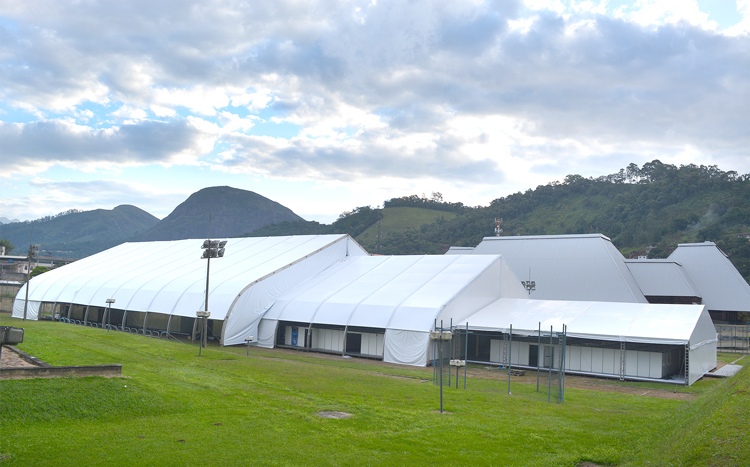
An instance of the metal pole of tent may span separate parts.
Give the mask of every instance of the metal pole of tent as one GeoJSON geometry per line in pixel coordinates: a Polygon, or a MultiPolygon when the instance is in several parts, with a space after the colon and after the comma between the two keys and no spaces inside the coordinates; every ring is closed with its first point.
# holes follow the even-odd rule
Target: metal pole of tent
{"type": "MultiPolygon", "coordinates": [[[[565,357],[568,352],[568,325],[563,323],[563,362],[565,361],[565,357]]],[[[559,403],[564,404],[565,402],[565,364],[563,363],[562,372],[562,383],[560,386],[560,391],[562,391],[562,396],[559,403]]]]}
{"type": "Polygon", "coordinates": [[[508,363],[508,395],[511,395],[511,390],[510,386],[511,378],[511,373],[512,351],[512,324],[510,325],[509,338],[508,363]]]}
{"type": "Polygon", "coordinates": [[[440,333],[441,331],[441,338],[439,341],[439,348],[440,370],[440,413],[443,413],[443,369],[442,346],[443,348],[442,342],[443,322],[441,319],[440,333]]]}
{"type": "Polygon", "coordinates": [[[553,343],[552,339],[553,329],[551,324],[550,329],[550,358],[548,374],[548,404],[551,400],[551,378],[552,364],[554,355],[553,350],[553,343]]]}
{"type": "MultiPolygon", "coordinates": [[[[436,364],[437,364],[436,358],[437,354],[437,349],[436,344],[434,339],[433,342],[432,362],[433,370],[433,385],[437,385],[437,368],[436,364]]],[[[435,318],[434,323],[434,328],[437,332],[437,321],[435,318]]]]}
{"type": "MultiPolygon", "coordinates": [[[[453,359],[453,350],[452,339],[450,345],[449,343],[450,348],[449,359],[453,359]]],[[[450,364],[449,366],[449,370],[448,387],[451,387],[451,382],[452,372],[450,369],[450,364]]],[[[451,317],[450,324],[450,328],[451,332],[453,330],[452,319],[451,317]]]]}
{"type": "Polygon", "coordinates": [[[466,326],[465,342],[464,363],[464,389],[466,389],[467,365],[468,367],[468,337],[469,329],[468,331],[469,326],[467,321],[466,326]]]}
{"type": "Polygon", "coordinates": [[[539,357],[540,351],[541,351],[543,357],[543,353],[541,345],[541,323],[539,322],[538,334],[537,359],[537,394],[539,391],[539,385],[540,361],[539,357]]]}

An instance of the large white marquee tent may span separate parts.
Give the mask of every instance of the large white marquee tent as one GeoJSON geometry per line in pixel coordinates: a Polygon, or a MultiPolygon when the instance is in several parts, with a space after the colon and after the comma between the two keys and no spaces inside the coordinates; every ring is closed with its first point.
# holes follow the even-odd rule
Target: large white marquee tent
{"type": "Polygon", "coordinates": [[[261,322],[259,344],[271,348],[277,343],[320,350],[380,357],[387,362],[425,366],[429,358],[429,333],[442,319],[447,327],[500,297],[524,297],[526,292],[500,256],[492,255],[471,256],[381,256],[349,258],[280,297],[264,316],[261,322]],[[347,348],[347,343],[356,345],[356,349],[347,348]],[[285,324],[283,332],[278,324],[285,324]]]}
{"type": "MultiPolygon", "coordinates": [[[[27,319],[37,319],[41,303],[82,308],[81,322],[101,320],[106,299],[115,299],[114,308],[124,311],[122,326],[132,324],[138,328],[176,329],[184,317],[191,325],[197,311],[205,308],[206,260],[200,260],[202,239],[162,242],[126,243],[33,278],[30,283],[27,319]]],[[[221,324],[221,340],[223,345],[242,344],[249,335],[257,335],[257,327],[263,314],[280,295],[346,257],[368,255],[349,235],[313,235],[308,236],[266,237],[228,239],[225,257],[212,260],[209,289],[209,311],[218,335],[217,322],[221,324]]],[[[18,294],[14,304],[13,317],[24,317],[25,285],[18,294]]]]}

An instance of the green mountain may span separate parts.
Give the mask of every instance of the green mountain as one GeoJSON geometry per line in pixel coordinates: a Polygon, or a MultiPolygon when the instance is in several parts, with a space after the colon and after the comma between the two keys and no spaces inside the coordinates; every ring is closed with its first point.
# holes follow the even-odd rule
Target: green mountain
{"type": "Polygon", "coordinates": [[[56,256],[77,258],[87,256],[119,244],[134,236],[151,229],[159,222],[158,218],[134,206],[122,205],[110,210],[99,209],[90,211],[70,210],[54,216],[48,216],[32,222],[18,222],[0,225],[0,239],[8,239],[16,248],[10,254],[25,255],[27,250],[33,225],[33,243],[41,244],[42,254],[56,256]]]}
{"type": "Polygon", "coordinates": [[[211,237],[216,238],[232,237],[253,231],[268,224],[290,221],[305,221],[300,217],[282,205],[253,192],[224,186],[205,188],[193,194],[185,201],[176,207],[171,214],[162,220],[150,230],[136,238],[142,241],[153,241],[174,240],[190,238],[204,238],[208,236],[209,214],[211,212],[211,237]]]}
{"type": "Polygon", "coordinates": [[[344,213],[331,225],[320,224],[314,221],[285,222],[266,226],[244,236],[267,236],[347,233],[354,238],[368,251],[375,254],[419,254],[428,253],[433,254],[442,253],[441,246],[427,242],[415,233],[435,223],[441,223],[458,215],[459,213],[422,207],[406,206],[394,206],[376,210],[369,207],[359,207],[344,213]]]}

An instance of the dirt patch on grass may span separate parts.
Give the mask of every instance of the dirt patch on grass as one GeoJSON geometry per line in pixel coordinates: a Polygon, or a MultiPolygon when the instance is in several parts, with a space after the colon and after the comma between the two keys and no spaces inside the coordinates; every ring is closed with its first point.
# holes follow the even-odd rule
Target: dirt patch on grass
{"type": "Polygon", "coordinates": [[[2,354],[0,356],[0,368],[32,368],[37,366],[33,364],[28,362],[22,358],[15,352],[6,346],[4,346],[2,350],[2,354]]]}
{"type": "Polygon", "coordinates": [[[318,416],[322,418],[337,419],[344,419],[352,417],[352,414],[346,412],[336,411],[322,411],[318,412],[318,416]]]}

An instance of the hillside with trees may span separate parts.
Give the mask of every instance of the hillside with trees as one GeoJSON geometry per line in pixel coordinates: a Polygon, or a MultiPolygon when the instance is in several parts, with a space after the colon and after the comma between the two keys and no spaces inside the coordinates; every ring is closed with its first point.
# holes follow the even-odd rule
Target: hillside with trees
{"type": "Polygon", "coordinates": [[[435,222],[403,229],[380,239],[381,254],[420,254],[443,253],[451,246],[475,246],[486,236],[494,235],[495,219],[502,219],[503,235],[543,235],[601,233],[609,237],[626,257],[646,255],[651,258],[666,258],[680,243],[714,241],[725,251],[746,279],[750,279],[750,241],[746,238],[750,230],[750,174],[741,175],[734,171],[725,172],[714,166],[683,165],[678,167],[655,160],[640,167],[633,163],[616,173],[595,178],[569,174],[562,182],[553,182],[493,200],[487,207],[473,207],[443,201],[439,193],[433,193],[432,197],[410,195],[385,201],[383,209],[360,207],[343,215],[331,225],[303,222],[276,225],[257,231],[253,235],[319,233],[347,233],[356,238],[372,226],[393,207],[428,209],[452,213],[452,217],[436,217],[435,222]],[[373,222],[369,227],[361,228],[366,222],[373,222]]]}
{"type": "Polygon", "coordinates": [[[54,256],[78,258],[94,254],[122,243],[135,236],[150,229],[159,222],[158,218],[137,207],[129,205],[120,205],[111,210],[100,209],[88,211],[72,209],[53,216],[47,216],[34,221],[16,222],[0,225],[0,239],[4,239],[15,246],[12,254],[25,255],[28,248],[30,237],[34,244],[41,244],[42,254],[54,256]]]}

